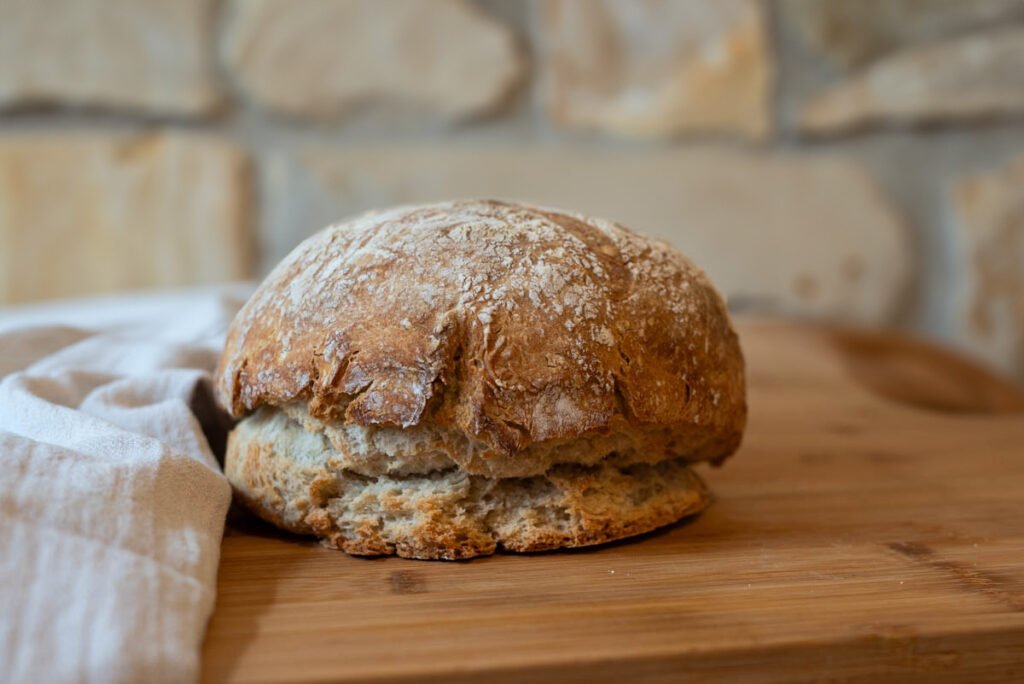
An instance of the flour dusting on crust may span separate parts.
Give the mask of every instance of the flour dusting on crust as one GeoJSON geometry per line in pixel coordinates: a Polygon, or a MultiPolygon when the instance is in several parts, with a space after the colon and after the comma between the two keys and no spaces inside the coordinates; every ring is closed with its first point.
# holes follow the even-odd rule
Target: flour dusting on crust
{"type": "Polygon", "coordinates": [[[238,416],[263,404],[280,405],[297,400],[308,402],[310,416],[357,425],[413,426],[426,419],[457,428],[490,446],[495,455],[512,456],[536,441],[576,437],[608,430],[616,415],[638,426],[675,426],[683,439],[717,437],[722,450],[706,457],[722,459],[737,447],[745,418],[742,357],[722,299],[700,269],[674,248],[609,222],[557,210],[492,201],[465,201],[372,212],[326,229],[303,243],[273,271],[233,322],[218,372],[218,393],[223,404],[238,416]]]}

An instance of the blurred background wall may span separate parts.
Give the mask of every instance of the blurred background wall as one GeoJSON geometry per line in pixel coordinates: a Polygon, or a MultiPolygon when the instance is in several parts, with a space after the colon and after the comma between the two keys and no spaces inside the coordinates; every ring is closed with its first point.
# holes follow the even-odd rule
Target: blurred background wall
{"type": "Polygon", "coordinates": [[[902,328],[959,346],[1024,382],[1024,3],[1019,0],[257,0],[0,0],[0,303],[9,304],[128,288],[188,285],[260,276],[299,241],[325,224],[363,209],[396,203],[470,196],[527,199],[606,216],[673,242],[707,269],[734,309],[902,328]]]}

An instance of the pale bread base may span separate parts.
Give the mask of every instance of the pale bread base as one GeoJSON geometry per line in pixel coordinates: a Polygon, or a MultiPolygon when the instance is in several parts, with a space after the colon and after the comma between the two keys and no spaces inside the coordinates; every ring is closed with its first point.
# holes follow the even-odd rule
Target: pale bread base
{"type": "Polygon", "coordinates": [[[397,555],[410,558],[453,560],[494,553],[498,548],[526,552],[593,545],[644,533],[701,511],[710,503],[710,493],[683,458],[621,467],[605,462],[588,466],[564,464],[555,466],[542,475],[520,478],[495,478],[467,474],[456,468],[415,475],[382,474],[373,478],[339,467],[329,443],[321,434],[309,433],[293,420],[264,413],[244,419],[230,434],[224,470],[239,499],[261,517],[291,532],[317,535],[324,545],[358,555],[397,555]]]}

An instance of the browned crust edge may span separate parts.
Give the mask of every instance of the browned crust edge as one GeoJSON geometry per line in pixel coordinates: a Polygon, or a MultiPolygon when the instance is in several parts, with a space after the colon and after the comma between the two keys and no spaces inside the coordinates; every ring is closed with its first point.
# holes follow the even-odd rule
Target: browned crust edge
{"type": "MultiPolygon", "coordinates": [[[[721,462],[738,448],[746,418],[742,355],[723,300],[700,270],[667,244],[638,235],[616,224],[569,213],[492,201],[470,201],[401,209],[365,216],[322,232],[279,265],[234,321],[217,373],[218,399],[236,417],[264,403],[276,405],[297,399],[308,401],[312,416],[362,425],[413,425],[425,419],[456,426],[472,438],[486,442],[499,457],[512,457],[533,442],[606,432],[617,415],[637,426],[661,425],[679,431],[682,452],[699,443],[715,445],[690,456],[721,462]],[[558,315],[520,295],[510,312],[483,325],[477,304],[411,310],[412,297],[386,298],[366,292],[341,308],[330,286],[314,295],[307,284],[370,275],[385,285],[423,259],[422,250],[410,246],[394,267],[374,262],[350,264],[343,259],[377,240],[390,245],[404,233],[422,234],[424,241],[484,219],[502,222],[513,231],[525,221],[541,221],[550,231],[544,241],[525,244],[525,258],[536,260],[553,250],[571,247],[592,266],[571,271],[571,278],[594,283],[594,304],[611,307],[591,321],[586,344],[578,348],[585,324],[568,311],[558,315]],[[546,360],[580,353],[588,359],[586,368],[550,366],[546,360]],[[603,330],[616,342],[608,347],[594,341],[603,330]],[[679,303],[690,313],[682,321],[679,303]],[[296,302],[285,292],[303,294],[296,302]]],[[[456,274],[493,273],[494,265],[468,258],[456,274]]],[[[434,271],[422,277],[431,285],[452,286],[434,271]]],[[[467,255],[489,243],[483,237],[465,247],[467,255]]],[[[410,275],[399,290],[419,281],[410,275]]],[[[438,253],[436,261],[454,258],[438,253]]]]}

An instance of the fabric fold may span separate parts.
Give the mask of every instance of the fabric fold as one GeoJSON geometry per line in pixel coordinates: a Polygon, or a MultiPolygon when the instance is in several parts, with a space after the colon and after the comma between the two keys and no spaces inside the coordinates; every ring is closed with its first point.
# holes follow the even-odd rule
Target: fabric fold
{"type": "Polygon", "coordinates": [[[227,325],[250,291],[250,285],[242,285],[168,293],[119,296],[6,310],[0,317],[0,486],[0,656],[0,682],[189,682],[198,679],[200,645],[214,602],[220,543],[231,494],[203,428],[218,442],[224,421],[208,399],[209,375],[218,359],[227,325]]]}

